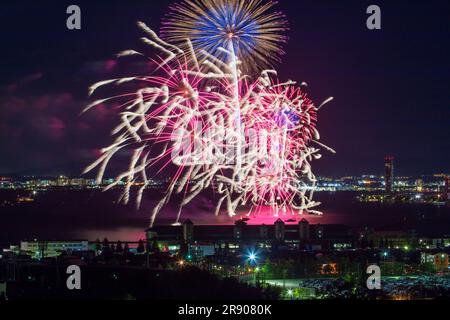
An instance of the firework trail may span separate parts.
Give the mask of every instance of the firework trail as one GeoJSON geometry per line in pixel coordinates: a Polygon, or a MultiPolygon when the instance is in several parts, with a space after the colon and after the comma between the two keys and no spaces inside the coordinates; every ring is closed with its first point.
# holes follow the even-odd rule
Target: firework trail
{"type": "MultiPolygon", "coordinates": [[[[133,186],[138,186],[136,198],[138,205],[149,182],[146,171],[151,167],[163,169],[174,164],[176,169],[165,194],[153,210],[151,220],[152,225],[161,209],[170,201],[173,194],[182,194],[176,223],[178,223],[182,209],[204,190],[213,189],[219,196],[214,214],[219,214],[221,208],[226,208],[228,215],[233,216],[239,206],[250,204],[254,214],[262,204],[272,206],[275,215],[293,208],[299,214],[306,213],[321,214],[313,208],[320,204],[312,200],[316,178],[312,172],[310,162],[321,157],[319,147],[335,152],[319,142],[320,137],[316,128],[317,112],[331,97],[317,108],[302,89],[292,81],[281,83],[276,79],[276,71],[268,69],[251,76],[241,73],[241,58],[249,60],[251,54],[261,60],[263,47],[271,48],[285,39],[276,33],[286,25],[280,14],[265,14],[273,3],[262,5],[260,1],[215,1],[208,7],[205,1],[184,1],[178,9],[180,15],[202,17],[210,23],[223,20],[233,26],[232,32],[240,35],[230,43],[220,42],[214,48],[202,43],[204,34],[200,33],[195,37],[184,39],[191,25],[178,26],[179,17],[171,16],[171,24],[166,24],[163,34],[176,29],[172,37],[162,39],[142,22],[137,23],[146,34],[141,41],[161,52],[161,58],[151,60],[156,63],[155,74],[148,76],[138,76],[105,80],[90,86],[91,96],[104,86],[138,82],[141,86],[136,91],[96,100],[86,107],[85,111],[100,104],[113,103],[121,105],[120,124],[111,132],[116,138],[112,144],[102,150],[102,155],[84,171],[88,172],[97,167],[97,179],[101,181],[107,165],[116,154],[125,150],[131,150],[132,155],[127,169],[116,177],[106,190],[124,183],[121,201],[128,203],[133,186]],[[258,32],[257,44],[244,44],[245,32],[258,32]],[[263,25],[272,22],[273,29],[263,25]]],[[[118,53],[119,57],[145,54],[132,50],[128,50],[118,53]]],[[[261,64],[271,61],[266,55],[261,64]]]]}
{"type": "MultiPolygon", "coordinates": [[[[208,59],[212,54],[218,61],[222,61],[230,65],[234,104],[233,129],[237,132],[242,132],[242,123],[239,99],[239,82],[240,72],[253,73],[264,68],[271,67],[273,62],[279,61],[278,56],[284,53],[280,45],[286,41],[287,37],[283,34],[287,29],[287,22],[283,14],[279,12],[269,12],[276,2],[270,1],[264,3],[260,0],[184,0],[183,2],[173,5],[169,13],[163,21],[161,37],[169,42],[177,45],[182,49],[191,51],[201,63],[208,59]]],[[[237,171],[241,169],[243,156],[241,152],[243,147],[239,138],[236,147],[236,159],[237,171]]],[[[241,177],[237,175],[237,180],[241,177]]]]}

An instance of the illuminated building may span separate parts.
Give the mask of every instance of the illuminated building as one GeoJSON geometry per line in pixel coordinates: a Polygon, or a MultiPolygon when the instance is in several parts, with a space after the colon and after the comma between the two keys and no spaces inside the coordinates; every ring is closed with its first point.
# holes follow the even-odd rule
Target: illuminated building
{"type": "Polygon", "coordinates": [[[23,203],[32,202],[35,200],[31,197],[23,196],[18,196],[16,200],[17,203],[23,203]]]}
{"type": "Polygon", "coordinates": [[[330,274],[334,275],[338,274],[337,267],[337,263],[326,263],[328,264],[324,264],[320,265],[319,272],[319,274],[326,275],[330,275],[330,274]]]}
{"type": "Polygon", "coordinates": [[[183,240],[188,244],[192,242],[194,235],[193,236],[194,229],[192,221],[188,219],[188,220],[185,221],[182,226],[183,230],[183,240]]]}
{"type": "Polygon", "coordinates": [[[449,183],[450,178],[447,174],[444,179],[444,197],[445,199],[450,200],[449,183]]]}
{"type": "Polygon", "coordinates": [[[75,186],[85,186],[87,185],[87,181],[85,179],[81,178],[74,178],[70,180],[70,185],[75,186]]]}
{"type": "Polygon", "coordinates": [[[350,232],[348,227],[341,225],[311,225],[305,218],[297,223],[289,223],[279,219],[270,225],[248,224],[244,220],[239,220],[233,225],[196,225],[189,220],[180,225],[158,225],[146,230],[147,241],[157,243],[161,247],[178,247],[189,243],[189,250],[194,253],[197,248],[212,255],[218,250],[240,253],[247,248],[270,248],[274,246],[287,250],[294,249],[320,250],[328,247],[332,248],[336,244],[340,247],[348,248],[357,237],[350,232]]]}
{"type": "Polygon", "coordinates": [[[21,241],[20,246],[20,250],[29,254],[35,257],[40,257],[38,258],[47,257],[54,257],[59,255],[63,252],[85,251],[89,250],[89,245],[88,240],[59,241],[45,241],[40,240],[36,241],[21,241]]]}
{"type": "Polygon", "coordinates": [[[449,257],[448,253],[440,251],[434,250],[429,250],[425,252],[421,252],[421,264],[425,264],[426,263],[431,264],[436,272],[445,272],[449,271],[449,257]]]}
{"type": "Polygon", "coordinates": [[[6,177],[0,177],[0,188],[7,188],[11,187],[12,183],[11,179],[6,177]]]}
{"type": "Polygon", "coordinates": [[[423,180],[421,179],[417,179],[415,183],[417,193],[418,192],[422,192],[423,190],[423,180]]]}
{"type": "Polygon", "coordinates": [[[449,263],[449,258],[448,254],[444,253],[438,253],[434,255],[434,264],[436,271],[448,271],[449,263]]]}
{"type": "Polygon", "coordinates": [[[393,177],[394,163],[394,157],[390,156],[386,156],[385,159],[385,192],[387,193],[391,193],[393,190],[393,183],[394,175],[393,177]]]}
{"type": "Polygon", "coordinates": [[[405,231],[399,230],[380,230],[378,231],[371,231],[368,235],[368,240],[376,246],[395,249],[396,248],[403,248],[409,246],[414,240],[414,235],[405,231]]]}
{"type": "Polygon", "coordinates": [[[57,186],[65,186],[69,185],[69,181],[68,177],[64,176],[63,177],[62,175],[57,178],[57,186]]]}

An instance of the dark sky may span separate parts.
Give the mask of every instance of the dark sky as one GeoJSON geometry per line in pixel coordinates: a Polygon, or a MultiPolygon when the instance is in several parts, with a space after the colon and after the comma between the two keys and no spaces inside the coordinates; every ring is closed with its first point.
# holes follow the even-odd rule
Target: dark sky
{"type": "MultiPolygon", "coordinates": [[[[450,117],[450,1],[424,1],[280,0],[279,8],[285,12],[290,24],[289,41],[283,61],[277,68],[281,78],[308,82],[310,96],[318,103],[330,96],[334,96],[334,102],[323,108],[319,115],[319,128],[323,141],[337,150],[337,155],[327,154],[313,165],[318,175],[379,174],[383,173],[383,158],[387,153],[396,156],[396,172],[400,174],[427,174],[450,171],[450,117]],[[382,30],[371,31],[366,28],[366,7],[371,4],[379,4],[382,12],[382,30]]],[[[87,87],[97,81],[107,79],[120,72],[126,74],[113,55],[121,50],[140,47],[139,38],[142,34],[134,23],[140,19],[156,30],[171,1],[164,0],[80,1],[17,1],[2,4],[0,10],[0,151],[0,173],[79,174],[84,166],[95,159],[99,148],[108,144],[110,127],[114,121],[114,112],[102,107],[80,117],[79,113],[87,101],[87,87]],[[70,31],[66,29],[66,7],[71,4],[78,4],[82,11],[82,30],[70,31]]]]}

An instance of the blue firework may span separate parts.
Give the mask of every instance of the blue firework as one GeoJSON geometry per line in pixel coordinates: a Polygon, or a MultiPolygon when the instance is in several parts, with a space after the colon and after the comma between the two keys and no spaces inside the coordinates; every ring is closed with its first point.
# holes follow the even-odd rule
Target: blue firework
{"type": "Polygon", "coordinates": [[[163,26],[161,30],[161,36],[166,40],[183,48],[187,47],[187,38],[191,41],[194,50],[199,60],[204,58],[203,50],[224,61],[229,58],[229,54],[220,49],[225,49],[229,52],[233,52],[242,63],[241,69],[245,71],[256,70],[271,66],[279,60],[279,56],[284,53],[281,47],[282,43],[286,42],[287,38],[283,33],[287,30],[287,22],[284,15],[280,12],[275,12],[271,10],[276,2],[270,1],[264,2],[260,0],[186,0],[172,6],[170,12],[163,21],[163,26]]]}

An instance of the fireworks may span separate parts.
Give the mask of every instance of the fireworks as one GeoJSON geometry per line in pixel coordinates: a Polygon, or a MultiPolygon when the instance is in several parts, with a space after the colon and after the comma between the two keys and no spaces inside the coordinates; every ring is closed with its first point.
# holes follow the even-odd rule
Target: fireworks
{"type": "MultiPolygon", "coordinates": [[[[98,168],[98,179],[101,180],[108,164],[117,153],[126,150],[131,154],[128,169],[118,175],[106,190],[121,183],[125,185],[121,199],[128,203],[133,186],[139,185],[136,198],[138,205],[149,182],[147,171],[151,167],[163,170],[171,166],[175,169],[165,194],[152,211],[151,225],[163,207],[177,194],[182,195],[176,223],[184,207],[205,190],[212,189],[218,196],[215,212],[217,216],[223,208],[232,217],[240,206],[250,206],[249,214],[258,213],[260,206],[271,206],[275,215],[282,213],[300,214],[304,212],[321,214],[313,208],[320,204],[312,200],[316,179],[312,172],[310,162],[321,157],[319,147],[335,152],[317,141],[321,138],[316,128],[317,112],[323,104],[316,108],[301,86],[292,81],[278,82],[276,70],[262,70],[255,78],[242,74],[239,65],[240,59],[260,58],[262,48],[274,48],[278,31],[285,25],[280,14],[265,15],[273,3],[262,5],[260,1],[215,1],[208,5],[200,0],[196,2],[184,1],[178,8],[178,15],[172,15],[164,31],[174,30],[173,35],[163,40],[143,23],[138,24],[147,36],[142,38],[143,42],[161,51],[161,59],[154,60],[156,67],[153,75],[105,80],[91,86],[90,93],[94,94],[103,86],[137,82],[141,83],[136,91],[96,100],[88,106],[87,110],[100,104],[113,102],[121,107],[120,123],[112,132],[116,137],[113,143],[102,150],[102,154],[85,172],[98,168]],[[216,41],[214,45],[205,40],[207,22],[216,26],[217,37],[224,29],[218,27],[229,24],[240,34],[236,39],[216,41]],[[191,26],[181,16],[204,20],[200,31],[180,45],[191,26]],[[257,44],[251,47],[247,41],[254,32],[258,33],[257,44]],[[271,21],[273,28],[266,26],[271,21]]],[[[118,56],[145,55],[134,50],[120,52],[118,56]]]]}
{"type": "Polygon", "coordinates": [[[206,58],[205,51],[223,61],[227,61],[229,55],[223,49],[232,51],[243,65],[239,67],[243,72],[254,71],[262,68],[271,67],[273,63],[279,61],[279,55],[284,53],[281,47],[282,43],[286,42],[287,38],[283,33],[287,30],[287,22],[283,14],[279,12],[270,12],[276,2],[269,1],[263,4],[261,0],[185,0],[179,4],[173,5],[170,13],[164,21],[161,34],[162,38],[187,50],[186,41],[189,39],[197,57],[202,61],[206,58]]]}

